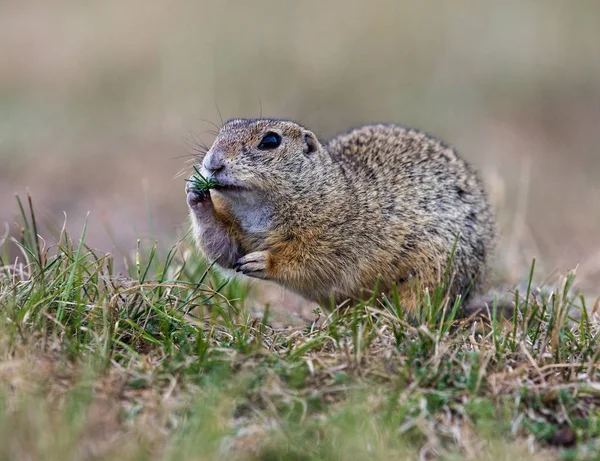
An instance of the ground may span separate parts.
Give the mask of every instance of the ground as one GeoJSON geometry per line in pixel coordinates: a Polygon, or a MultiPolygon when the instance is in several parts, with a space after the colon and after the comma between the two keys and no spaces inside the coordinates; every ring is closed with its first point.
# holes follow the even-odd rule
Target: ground
{"type": "Polygon", "coordinates": [[[515,317],[501,320],[492,308],[491,320],[455,318],[460,305],[449,306],[442,282],[435,292],[423,294],[417,319],[406,316],[394,296],[368,300],[347,310],[320,310],[286,328],[267,307],[253,306],[244,283],[224,280],[192,250],[185,238],[168,252],[158,248],[138,248],[130,261],[128,274],[115,274],[113,257],[85,246],[85,231],[75,238],[64,231],[52,243],[35,238],[36,218],[25,201],[20,238],[3,240],[0,282],[0,392],[3,404],[0,413],[0,459],[109,459],[113,460],[180,459],[302,460],[425,459],[598,459],[600,385],[598,369],[598,306],[574,294],[575,273],[565,274],[554,290],[536,290],[530,285],[513,295],[520,306],[515,317]]]}

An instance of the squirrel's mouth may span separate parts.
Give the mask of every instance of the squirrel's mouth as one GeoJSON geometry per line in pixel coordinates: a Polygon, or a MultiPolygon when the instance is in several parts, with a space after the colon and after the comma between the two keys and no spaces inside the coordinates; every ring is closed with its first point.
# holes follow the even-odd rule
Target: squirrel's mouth
{"type": "Polygon", "coordinates": [[[228,193],[237,193],[250,190],[245,184],[244,184],[237,180],[230,178],[225,175],[215,175],[214,179],[219,183],[214,186],[214,190],[219,192],[228,193]]]}
{"type": "Polygon", "coordinates": [[[214,178],[219,182],[214,187],[215,191],[224,193],[225,194],[234,194],[250,190],[245,184],[244,184],[226,177],[218,177],[214,178]]]}

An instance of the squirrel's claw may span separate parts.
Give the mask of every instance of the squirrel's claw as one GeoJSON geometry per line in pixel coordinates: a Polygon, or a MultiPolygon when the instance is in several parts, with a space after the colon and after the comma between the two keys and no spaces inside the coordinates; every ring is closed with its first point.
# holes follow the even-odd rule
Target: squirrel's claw
{"type": "Polygon", "coordinates": [[[265,251],[256,252],[250,253],[238,259],[233,266],[233,269],[250,277],[265,279],[267,278],[267,265],[269,254],[265,251]]]}

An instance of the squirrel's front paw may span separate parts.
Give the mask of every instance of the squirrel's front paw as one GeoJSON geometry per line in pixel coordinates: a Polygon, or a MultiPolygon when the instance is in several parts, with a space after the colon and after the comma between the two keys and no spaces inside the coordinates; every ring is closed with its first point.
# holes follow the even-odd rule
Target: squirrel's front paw
{"type": "Polygon", "coordinates": [[[267,270],[270,254],[266,251],[255,252],[250,253],[238,259],[232,268],[248,276],[263,279],[268,279],[267,270]]]}
{"type": "Polygon", "coordinates": [[[212,202],[211,197],[209,191],[202,192],[191,188],[186,188],[187,199],[187,203],[190,209],[191,209],[197,213],[202,213],[212,209],[212,202]]]}

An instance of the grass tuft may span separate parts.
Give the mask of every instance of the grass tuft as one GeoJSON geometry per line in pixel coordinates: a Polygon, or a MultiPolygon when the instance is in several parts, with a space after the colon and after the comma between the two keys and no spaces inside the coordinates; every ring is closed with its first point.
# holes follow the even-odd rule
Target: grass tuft
{"type": "Polygon", "coordinates": [[[190,183],[193,190],[199,193],[203,194],[207,193],[211,189],[222,185],[212,176],[206,177],[201,173],[196,165],[193,166],[194,172],[190,179],[185,180],[190,183]]]}

